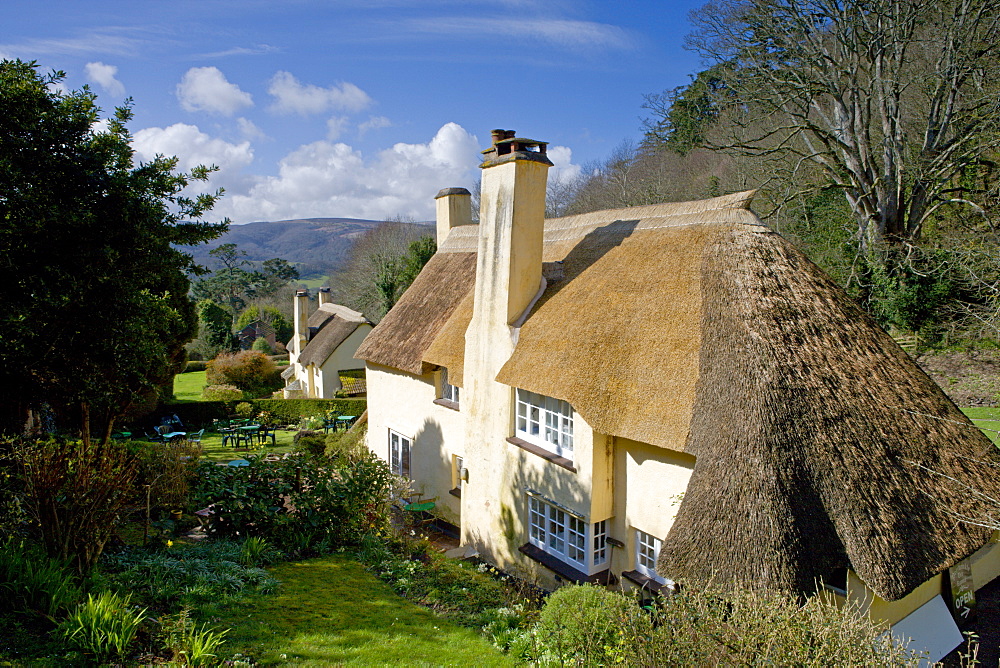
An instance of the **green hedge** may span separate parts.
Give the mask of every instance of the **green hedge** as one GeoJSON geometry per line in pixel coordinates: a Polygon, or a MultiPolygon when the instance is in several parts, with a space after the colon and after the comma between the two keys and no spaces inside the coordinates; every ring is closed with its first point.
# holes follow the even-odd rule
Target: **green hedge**
{"type": "Polygon", "coordinates": [[[201,360],[189,360],[185,366],[184,372],[203,371],[207,369],[207,361],[201,360]]]}
{"type": "MultiPolygon", "coordinates": [[[[297,424],[303,416],[322,415],[331,410],[350,415],[361,415],[367,407],[367,401],[363,399],[256,399],[247,401],[254,406],[255,412],[265,410],[273,414],[278,424],[297,424]]],[[[237,401],[203,401],[194,403],[172,404],[161,407],[157,414],[164,413],[177,414],[185,425],[198,428],[209,425],[213,419],[223,419],[233,415],[237,401]]]]}

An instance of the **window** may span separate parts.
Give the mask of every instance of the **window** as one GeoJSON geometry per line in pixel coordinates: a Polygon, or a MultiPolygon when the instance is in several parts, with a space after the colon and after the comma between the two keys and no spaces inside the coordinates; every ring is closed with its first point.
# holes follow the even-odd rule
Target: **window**
{"type": "Polygon", "coordinates": [[[660,583],[664,583],[666,580],[655,571],[656,561],[662,546],[662,541],[647,533],[636,529],[636,563],[635,570],[640,573],[660,583]]]}
{"type": "Polygon", "coordinates": [[[529,542],[545,552],[580,569],[588,574],[607,562],[606,531],[606,520],[589,526],[582,518],[562,510],[534,496],[529,496],[529,542]]]}
{"type": "Polygon", "coordinates": [[[410,456],[411,440],[391,430],[389,431],[389,460],[391,472],[397,475],[410,478],[410,456]]]}
{"type": "Polygon", "coordinates": [[[462,478],[462,473],[464,462],[462,457],[458,455],[452,455],[452,468],[451,472],[452,488],[449,493],[457,497],[461,498],[462,478]]]}
{"type": "Polygon", "coordinates": [[[519,389],[517,389],[516,436],[572,461],[573,457],[573,410],[568,402],[519,389]]]}
{"type": "Polygon", "coordinates": [[[459,396],[460,388],[456,386],[449,384],[448,379],[448,372],[446,368],[441,368],[441,391],[440,398],[444,400],[454,402],[455,405],[459,404],[459,396]]]}

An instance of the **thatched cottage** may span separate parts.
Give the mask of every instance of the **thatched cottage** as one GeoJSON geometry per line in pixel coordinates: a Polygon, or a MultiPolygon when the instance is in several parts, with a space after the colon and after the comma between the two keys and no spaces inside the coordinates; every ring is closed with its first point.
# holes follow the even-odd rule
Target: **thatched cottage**
{"type": "Polygon", "coordinates": [[[1000,464],[997,451],[897,344],[826,275],[749,210],[750,192],[695,202],[644,206],[544,220],[546,145],[497,130],[482,166],[480,223],[471,225],[469,192],[445,189],[437,196],[438,253],[356,352],[367,364],[370,448],[435,502],[440,517],[460,527],[462,543],[503,568],[536,576],[545,585],[578,580],[655,588],[666,581],[696,577],[809,594],[822,582],[842,598],[861,602],[875,616],[896,623],[929,604],[939,619],[948,569],[961,567],[978,589],[1000,572],[992,530],[961,520],[993,510],[977,490],[1000,499],[1000,484],[988,468],[1000,464]]]}
{"type": "Polygon", "coordinates": [[[310,316],[308,291],[298,290],[294,298],[294,334],[287,346],[290,365],[282,374],[286,383],[283,392],[285,398],[332,398],[343,389],[340,371],[361,369],[365,363],[355,355],[358,347],[372,329],[372,323],[360,313],[341,305],[332,303],[329,296],[329,288],[321,288],[318,294],[318,307],[310,316]]]}

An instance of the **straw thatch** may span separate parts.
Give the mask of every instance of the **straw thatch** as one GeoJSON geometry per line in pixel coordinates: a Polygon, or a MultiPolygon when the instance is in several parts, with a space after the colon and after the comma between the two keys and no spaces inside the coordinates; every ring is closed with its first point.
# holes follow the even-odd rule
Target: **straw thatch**
{"type": "Polygon", "coordinates": [[[729,581],[753,583],[794,591],[810,591],[819,577],[829,580],[835,568],[852,568],[882,598],[894,601],[987,542],[992,531],[958,521],[958,516],[985,516],[990,508],[971,489],[997,496],[1000,486],[983,462],[998,464],[997,451],[905,353],[840,288],[778,235],[765,229],[727,228],[706,256],[703,279],[702,347],[688,450],[698,459],[681,507],[663,547],[659,567],[673,578],[721,576],[729,581]]]}
{"type": "Polygon", "coordinates": [[[312,336],[298,357],[297,362],[303,366],[311,364],[322,366],[326,361],[341,344],[362,325],[371,324],[362,314],[340,305],[330,304],[322,304],[310,317],[308,323],[309,329],[319,328],[312,336]]]}
{"type": "MultiPolygon", "coordinates": [[[[810,590],[838,568],[851,567],[884,599],[895,600],[984,544],[991,533],[957,521],[956,514],[985,515],[970,487],[1000,498],[1000,485],[970,462],[974,457],[1000,465],[997,451],[900,348],[830,279],[746,208],[751,192],[701,202],[630,208],[545,221],[544,261],[562,261],[561,273],[546,272],[548,287],[521,327],[514,352],[497,377],[499,382],[568,401],[595,431],[689,453],[697,457],[692,477],[660,558],[660,570],[671,578],[710,577],[798,592],[810,590]]],[[[368,360],[418,374],[435,365],[448,366],[450,382],[461,384],[464,336],[472,315],[476,228],[455,228],[430,266],[365,343],[368,360]],[[438,295],[444,274],[452,278],[446,294],[438,295]]]]}
{"type": "Polygon", "coordinates": [[[476,253],[458,252],[438,252],[425,266],[407,291],[366,338],[356,353],[356,357],[372,363],[391,367],[419,375],[426,373],[431,365],[424,361],[424,353],[457,306],[474,285],[476,253]]]}

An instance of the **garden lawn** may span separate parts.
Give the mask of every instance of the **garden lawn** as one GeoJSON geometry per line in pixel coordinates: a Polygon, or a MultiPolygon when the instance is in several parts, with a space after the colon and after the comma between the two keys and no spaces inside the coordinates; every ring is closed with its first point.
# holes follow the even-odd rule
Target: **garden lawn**
{"type": "Polygon", "coordinates": [[[984,407],[969,407],[967,408],[962,408],[963,413],[973,421],[994,444],[1000,446],[1000,413],[1000,408],[984,407]]]}
{"type": "Polygon", "coordinates": [[[175,401],[182,402],[200,401],[203,390],[206,384],[206,371],[193,371],[177,374],[174,378],[174,391],[175,401]]]}
{"type": "Polygon", "coordinates": [[[281,564],[269,570],[282,584],[277,594],[261,597],[231,609],[204,607],[197,612],[200,619],[212,619],[215,626],[231,628],[226,644],[219,652],[219,658],[228,658],[239,652],[263,666],[395,665],[422,666],[513,666],[514,662],[504,656],[474,630],[458,626],[396,595],[389,586],[349,558],[336,555],[307,561],[281,564]]]}

